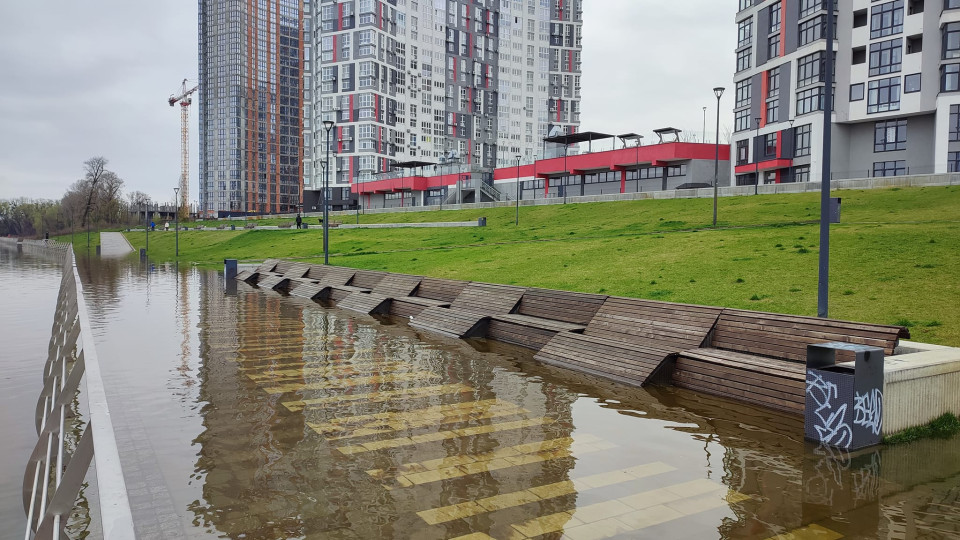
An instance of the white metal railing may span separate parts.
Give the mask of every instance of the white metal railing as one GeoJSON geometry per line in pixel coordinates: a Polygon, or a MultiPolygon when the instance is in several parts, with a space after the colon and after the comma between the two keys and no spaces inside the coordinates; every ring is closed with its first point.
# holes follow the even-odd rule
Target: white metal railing
{"type": "Polygon", "coordinates": [[[63,261],[63,273],[46,364],[43,370],[44,384],[36,409],[38,441],[26,467],[23,485],[23,498],[27,519],[25,540],[59,539],[76,502],[80,488],[91,462],[95,459],[103,539],[132,539],[136,537],[128,497],[90,325],[90,321],[71,244],[44,245],[43,241],[25,241],[24,248],[48,251],[63,261]],[[89,408],[89,418],[74,449],[64,441],[66,420],[76,414],[73,405],[81,380],[85,381],[86,398],[89,408]]]}

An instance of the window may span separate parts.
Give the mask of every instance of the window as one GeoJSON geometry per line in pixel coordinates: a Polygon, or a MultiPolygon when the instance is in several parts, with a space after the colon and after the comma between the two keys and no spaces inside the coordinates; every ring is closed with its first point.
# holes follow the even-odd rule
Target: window
{"type": "Polygon", "coordinates": [[[748,18],[738,24],[738,48],[748,46],[752,44],[753,18],[748,18]]]}
{"type": "Polygon", "coordinates": [[[811,138],[812,124],[805,124],[807,125],[796,127],[794,130],[795,148],[794,153],[794,157],[810,156],[811,148],[811,138]]]}
{"type": "Polygon", "coordinates": [[[907,126],[907,120],[891,120],[889,121],[877,122],[875,126],[875,152],[882,152],[900,150],[906,149],[907,126]]]}
{"type": "Polygon", "coordinates": [[[944,25],[942,31],[942,59],[960,58],[960,22],[952,22],[944,25]]]}
{"type": "Polygon", "coordinates": [[[960,141],[960,105],[950,105],[949,127],[949,141],[960,141]]]}
{"type": "Polygon", "coordinates": [[[864,93],[865,87],[864,83],[858,83],[850,86],[850,101],[860,101],[864,99],[865,95],[864,93]]]}
{"type": "Polygon", "coordinates": [[[873,165],[873,177],[897,176],[906,174],[906,165],[904,160],[900,160],[894,161],[875,162],[873,165]]]}
{"type": "Polygon", "coordinates": [[[941,66],[941,92],[951,92],[960,91],[960,64],[949,64],[941,66]]]}
{"type": "Polygon", "coordinates": [[[750,115],[751,111],[749,108],[744,110],[738,111],[735,114],[735,131],[742,131],[750,129],[750,115]]]}
{"type": "Polygon", "coordinates": [[[781,28],[781,5],[778,1],[769,8],[769,33],[779,32],[781,28]]]}
{"type": "Polygon", "coordinates": [[[777,149],[777,133],[771,133],[764,136],[764,157],[776,157],[777,149]]]}
{"type": "Polygon", "coordinates": [[[775,58],[779,56],[780,50],[780,34],[777,34],[768,38],[768,58],[775,58]]]}
{"type": "Polygon", "coordinates": [[[779,99],[774,99],[767,102],[766,107],[766,121],[769,123],[778,122],[779,99]]]}
{"type": "Polygon", "coordinates": [[[869,76],[881,75],[899,72],[901,68],[902,50],[902,38],[870,44],[870,53],[869,76]]]}
{"type": "Polygon", "coordinates": [[[822,95],[823,87],[817,87],[797,92],[796,115],[806,114],[811,112],[823,110],[823,97],[822,95]]]}
{"type": "Polygon", "coordinates": [[[950,9],[956,9],[960,8],[960,0],[944,0],[944,8],[945,10],[950,9]]]}
{"type": "MultiPolygon", "coordinates": [[[[821,15],[800,23],[799,28],[799,45],[800,47],[826,37],[826,15],[821,15]]],[[[834,15],[834,36],[836,39],[837,25],[837,17],[834,15]]]]}
{"type": "Polygon", "coordinates": [[[768,89],[767,98],[772,98],[779,95],[780,83],[780,67],[778,67],[767,71],[768,83],[768,89]]]}
{"type": "Polygon", "coordinates": [[[749,144],[749,140],[741,140],[736,142],[736,162],[737,166],[747,164],[749,161],[749,150],[748,148],[749,144]]]}
{"type": "Polygon", "coordinates": [[[797,63],[797,86],[802,87],[822,81],[822,52],[819,52],[806,56],[800,58],[797,63]]]}
{"type": "Polygon", "coordinates": [[[747,69],[751,67],[752,54],[752,50],[748,48],[741,51],[737,52],[737,62],[736,71],[739,72],[747,69]]]}
{"type": "Polygon", "coordinates": [[[904,93],[915,93],[921,91],[921,73],[916,73],[905,76],[904,81],[904,93]]]}
{"type": "Polygon", "coordinates": [[[752,5],[753,1],[754,0],[739,0],[739,10],[737,11],[742,11],[748,8],[752,5]]]}
{"type": "Polygon", "coordinates": [[[824,9],[823,0],[800,0],[800,18],[803,18],[816,12],[824,9]]]}
{"type": "Polygon", "coordinates": [[[955,173],[960,171],[960,152],[948,152],[948,172],[955,173]]]}
{"type": "Polygon", "coordinates": [[[736,83],[736,99],[735,108],[744,107],[750,105],[752,93],[752,84],[750,78],[736,83]]]}
{"type": "Polygon", "coordinates": [[[794,169],[794,182],[810,182],[810,166],[799,166],[794,169]]]}
{"type": "Polygon", "coordinates": [[[903,0],[896,0],[872,7],[870,26],[871,32],[870,36],[872,39],[896,34],[903,31],[904,4],[903,0]]]}
{"type": "Polygon", "coordinates": [[[868,100],[867,113],[875,113],[900,110],[900,93],[901,85],[899,77],[890,78],[870,81],[868,89],[868,100]]]}

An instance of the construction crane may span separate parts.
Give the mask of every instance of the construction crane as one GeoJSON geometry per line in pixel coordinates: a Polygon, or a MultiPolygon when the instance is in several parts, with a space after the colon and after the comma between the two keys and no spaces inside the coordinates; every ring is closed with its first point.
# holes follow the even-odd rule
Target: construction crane
{"type": "Polygon", "coordinates": [[[178,213],[180,213],[189,200],[189,107],[193,101],[190,97],[198,88],[198,84],[188,89],[187,83],[187,79],[183,79],[179,95],[171,95],[168,99],[168,103],[172,107],[179,102],[181,109],[181,170],[178,209],[178,213]]]}

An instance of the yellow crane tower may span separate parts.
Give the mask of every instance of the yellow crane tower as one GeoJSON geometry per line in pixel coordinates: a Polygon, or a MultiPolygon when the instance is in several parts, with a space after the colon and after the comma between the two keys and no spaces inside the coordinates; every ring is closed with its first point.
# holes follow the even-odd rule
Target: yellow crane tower
{"type": "Polygon", "coordinates": [[[168,99],[168,103],[172,107],[179,102],[181,109],[181,173],[179,187],[180,201],[178,201],[178,214],[184,219],[183,210],[187,206],[189,199],[189,107],[193,101],[189,96],[198,89],[198,85],[188,88],[188,82],[185,78],[182,83],[178,96],[171,95],[168,99]]]}

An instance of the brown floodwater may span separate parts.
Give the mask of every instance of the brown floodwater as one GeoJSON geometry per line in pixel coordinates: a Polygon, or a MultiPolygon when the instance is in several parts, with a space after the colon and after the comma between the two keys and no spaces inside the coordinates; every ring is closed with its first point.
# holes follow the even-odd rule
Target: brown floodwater
{"type": "Polygon", "coordinates": [[[322,539],[757,538],[792,532],[791,538],[955,538],[960,536],[960,440],[932,440],[847,454],[813,447],[802,440],[802,419],[673,388],[637,389],[537,364],[529,351],[481,340],[461,341],[418,332],[403,321],[369,317],[224,279],[218,272],[120,261],[84,260],[80,265],[140,538],[322,539]]]}

